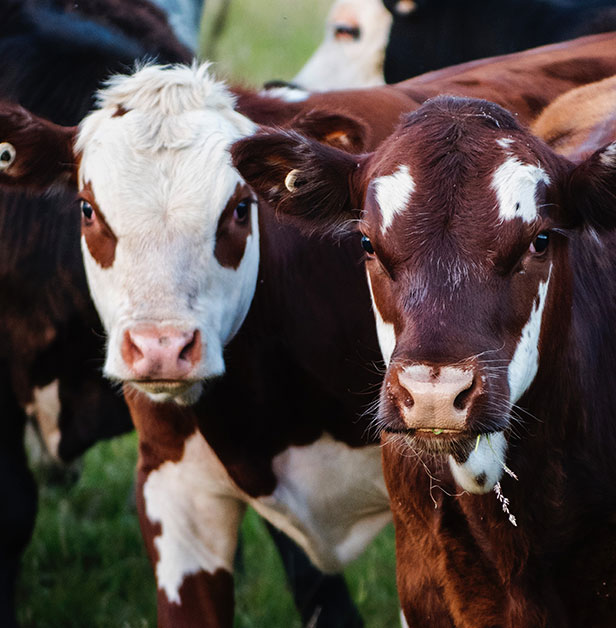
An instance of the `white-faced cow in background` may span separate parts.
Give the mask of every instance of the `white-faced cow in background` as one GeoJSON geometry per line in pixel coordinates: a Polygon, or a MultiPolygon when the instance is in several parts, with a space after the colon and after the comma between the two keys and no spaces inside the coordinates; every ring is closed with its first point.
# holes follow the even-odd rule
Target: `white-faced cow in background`
{"type": "Polygon", "coordinates": [[[408,626],[510,628],[613,626],[616,620],[614,571],[616,492],[614,485],[616,434],[615,339],[616,276],[616,144],[609,144],[576,167],[523,129],[508,111],[482,100],[439,97],[406,117],[396,132],[373,153],[358,158],[291,133],[273,132],[242,141],[234,147],[235,163],[249,183],[277,209],[320,231],[345,222],[361,232],[381,348],[387,364],[378,413],[384,444],[384,468],[396,524],[399,591],[408,626]],[[286,171],[295,173],[292,191],[282,186],[286,171]],[[268,174],[258,163],[277,164],[268,174]]]}
{"type": "Polygon", "coordinates": [[[366,87],[383,84],[383,61],[391,23],[391,15],[380,0],[336,0],[326,17],[325,36],[323,41],[292,81],[305,89],[320,90],[366,87]]]}

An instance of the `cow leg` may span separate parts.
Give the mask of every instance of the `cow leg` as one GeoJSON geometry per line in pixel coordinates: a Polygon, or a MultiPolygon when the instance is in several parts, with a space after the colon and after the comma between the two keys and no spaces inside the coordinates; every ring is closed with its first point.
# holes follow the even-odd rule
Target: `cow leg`
{"type": "Polygon", "coordinates": [[[141,440],[137,482],[137,503],[141,527],[148,553],[156,573],[159,625],[172,628],[196,626],[208,628],[231,628],[233,623],[233,587],[232,566],[237,543],[238,528],[246,506],[236,495],[223,467],[199,432],[195,432],[186,438],[180,452],[170,457],[167,449],[164,456],[158,456],[150,443],[141,440]]]}
{"type": "Polygon", "coordinates": [[[0,626],[9,627],[17,626],[14,605],[15,586],[18,575],[21,556],[32,535],[35,521],[37,505],[37,491],[35,482],[28,467],[24,444],[25,415],[9,390],[0,391],[0,402],[4,418],[2,438],[0,440],[0,474],[3,480],[0,490],[0,558],[0,626]]]}
{"type": "Polygon", "coordinates": [[[303,624],[316,628],[362,628],[363,622],[350,596],[344,577],[338,574],[325,574],[315,567],[300,547],[285,534],[266,521],[266,526],[279,552],[293,596],[295,604],[301,616],[303,624]]]}

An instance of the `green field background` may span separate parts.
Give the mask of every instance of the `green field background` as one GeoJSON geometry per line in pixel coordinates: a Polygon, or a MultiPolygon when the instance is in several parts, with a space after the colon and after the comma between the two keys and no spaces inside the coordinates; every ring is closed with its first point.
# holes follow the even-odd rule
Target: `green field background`
{"type": "MultiPolygon", "coordinates": [[[[40,483],[38,517],[34,537],[26,553],[18,589],[18,616],[23,627],[42,628],[96,627],[143,628],[156,626],[154,578],[142,544],[134,505],[133,478],[136,455],[136,438],[133,434],[94,447],[79,464],[79,473],[68,473],[62,478],[52,477],[43,469],[35,469],[40,483]]],[[[321,39],[328,0],[232,0],[227,26],[216,43],[213,68],[219,75],[251,86],[273,78],[292,79],[321,39]]],[[[243,565],[236,578],[236,628],[297,628],[301,625],[286,587],[279,559],[261,521],[253,512],[249,512],[242,527],[243,565]]],[[[398,605],[395,588],[393,532],[390,525],[362,556],[344,574],[368,628],[387,628],[399,626],[398,605]]],[[[218,5],[216,0],[207,0],[204,32],[218,5]]],[[[212,42],[204,38],[203,49],[211,49],[212,42]]]]}

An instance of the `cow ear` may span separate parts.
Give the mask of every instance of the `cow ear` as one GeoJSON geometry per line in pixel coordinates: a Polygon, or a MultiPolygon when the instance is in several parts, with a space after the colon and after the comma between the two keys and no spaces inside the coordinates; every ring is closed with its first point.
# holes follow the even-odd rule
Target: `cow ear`
{"type": "Polygon", "coordinates": [[[299,115],[290,122],[289,127],[303,135],[342,150],[353,153],[362,153],[366,148],[368,131],[366,125],[360,121],[348,116],[318,110],[314,110],[308,113],[299,115]]]}
{"type": "Polygon", "coordinates": [[[57,185],[76,186],[77,168],[73,148],[77,127],[63,127],[36,116],[20,106],[13,103],[0,102],[0,186],[15,187],[27,191],[39,192],[50,189],[57,185]]]}
{"type": "Polygon", "coordinates": [[[575,222],[589,226],[600,231],[616,229],[616,141],[596,151],[588,158],[573,169],[569,176],[569,181],[567,197],[571,205],[572,216],[575,222]]]}
{"type": "Polygon", "coordinates": [[[328,232],[342,227],[352,229],[349,220],[357,217],[360,205],[359,174],[367,157],[353,155],[303,136],[294,131],[264,131],[236,142],[231,149],[233,163],[249,185],[279,213],[289,217],[306,232],[328,232]]]}

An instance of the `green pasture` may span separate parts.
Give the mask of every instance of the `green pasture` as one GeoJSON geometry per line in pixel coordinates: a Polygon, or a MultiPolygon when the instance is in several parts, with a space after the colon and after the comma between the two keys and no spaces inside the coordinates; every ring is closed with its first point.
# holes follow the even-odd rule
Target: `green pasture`
{"type": "MultiPolygon", "coordinates": [[[[99,627],[142,628],[155,626],[155,584],[141,540],[133,499],[133,473],[136,457],[136,440],[134,434],[95,446],[84,458],[78,481],[51,482],[40,468],[39,512],[34,537],[25,556],[18,591],[19,619],[24,627],[41,628],[99,627]]],[[[227,26],[217,44],[214,67],[217,73],[255,86],[270,78],[291,79],[320,40],[324,18],[331,0],[233,0],[227,26]]],[[[249,512],[243,524],[244,568],[236,577],[236,628],[293,628],[301,626],[286,587],[280,562],[262,523],[253,512],[249,512]]],[[[368,628],[388,628],[398,626],[398,604],[395,590],[393,531],[387,528],[364,555],[348,568],[345,575],[368,628]]],[[[217,6],[217,0],[207,0],[206,22],[217,6]]]]}

